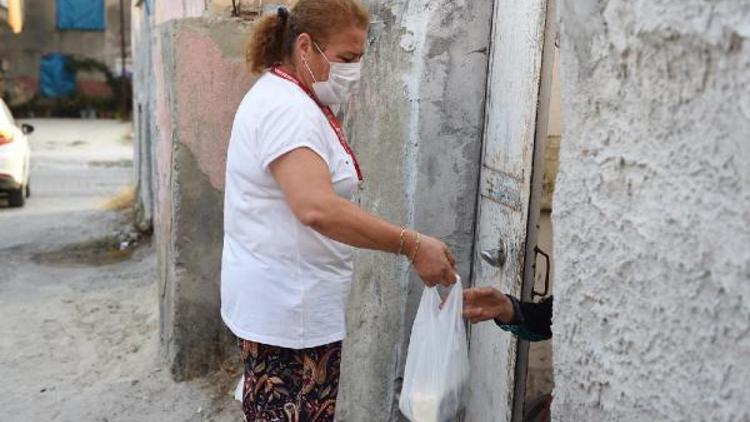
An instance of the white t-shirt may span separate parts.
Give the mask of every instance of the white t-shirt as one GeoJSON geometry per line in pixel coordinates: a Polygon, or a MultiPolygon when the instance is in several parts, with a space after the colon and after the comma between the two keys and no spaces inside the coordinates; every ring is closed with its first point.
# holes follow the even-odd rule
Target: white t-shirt
{"type": "Polygon", "coordinates": [[[235,116],[228,151],[225,194],[224,223],[224,242],[221,279],[221,314],[225,323],[237,337],[265,344],[297,349],[314,347],[342,340],[345,335],[345,310],[353,274],[353,248],[328,238],[301,224],[290,208],[280,187],[270,173],[269,164],[284,154],[298,148],[309,148],[323,159],[329,168],[334,188],[338,195],[351,200],[359,182],[353,161],[341,145],[328,120],[315,102],[296,84],[266,72],[245,96],[235,116]]]}

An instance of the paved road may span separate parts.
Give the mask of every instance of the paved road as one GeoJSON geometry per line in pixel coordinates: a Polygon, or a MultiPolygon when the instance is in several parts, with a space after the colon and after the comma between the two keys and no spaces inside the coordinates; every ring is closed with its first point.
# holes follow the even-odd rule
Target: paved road
{"type": "Polygon", "coordinates": [[[161,367],[158,355],[158,312],[156,285],[156,260],[153,246],[145,245],[124,258],[112,253],[112,234],[129,226],[127,212],[102,209],[102,203],[132,182],[132,148],[129,125],[111,121],[53,120],[26,120],[37,128],[32,137],[32,194],[24,208],[10,208],[0,198],[0,381],[0,422],[49,421],[220,421],[241,420],[237,405],[227,397],[232,380],[229,375],[219,375],[189,383],[175,384],[161,367]]]}
{"type": "MultiPolygon", "coordinates": [[[[4,198],[0,198],[0,249],[24,243],[32,243],[40,246],[56,240],[50,235],[70,226],[77,227],[81,219],[97,216],[96,220],[110,220],[99,208],[106,198],[113,196],[121,189],[132,182],[132,142],[129,138],[130,124],[111,121],[97,120],[87,121],[68,119],[30,119],[23,122],[34,125],[36,130],[30,137],[32,152],[31,186],[32,194],[23,208],[9,208],[4,198]]],[[[82,227],[82,234],[75,230],[72,236],[83,235],[100,227],[82,227]]]]}

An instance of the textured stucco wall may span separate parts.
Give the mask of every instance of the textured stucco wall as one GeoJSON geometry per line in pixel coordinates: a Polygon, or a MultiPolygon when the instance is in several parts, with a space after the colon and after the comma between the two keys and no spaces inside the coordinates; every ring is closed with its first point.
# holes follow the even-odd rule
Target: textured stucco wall
{"type": "Polygon", "coordinates": [[[562,82],[564,130],[553,210],[556,260],[554,350],[556,390],[553,412],[556,420],[682,421],[691,420],[750,421],[750,173],[750,2],[733,0],[697,1],[565,0],[561,2],[562,82]]]}

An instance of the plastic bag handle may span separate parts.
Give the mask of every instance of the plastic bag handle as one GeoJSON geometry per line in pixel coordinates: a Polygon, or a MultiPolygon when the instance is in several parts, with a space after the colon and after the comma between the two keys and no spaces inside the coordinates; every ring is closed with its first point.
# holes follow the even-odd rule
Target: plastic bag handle
{"type": "MultiPolygon", "coordinates": [[[[440,297],[437,287],[425,287],[425,295],[427,302],[426,304],[432,318],[439,318],[443,315],[456,315],[461,319],[463,311],[463,287],[460,276],[456,273],[457,282],[451,287],[445,300],[440,297]]],[[[440,319],[447,318],[444,316],[440,319]]]]}
{"type": "Polygon", "coordinates": [[[463,308],[463,291],[461,282],[459,277],[459,280],[451,288],[440,312],[445,318],[462,318],[463,308]]]}

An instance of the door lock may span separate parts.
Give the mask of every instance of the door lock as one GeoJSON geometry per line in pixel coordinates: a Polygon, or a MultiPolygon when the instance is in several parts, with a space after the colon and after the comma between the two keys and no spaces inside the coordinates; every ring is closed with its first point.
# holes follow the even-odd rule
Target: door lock
{"type": "Polygon", "coordinates": [[[480,256],[490,265],[497,268],[504,266],[507,258],[506,253],[505,247],[502,241],[501,241],[497,248],[488,249],[481,251],[480,256]]]}

